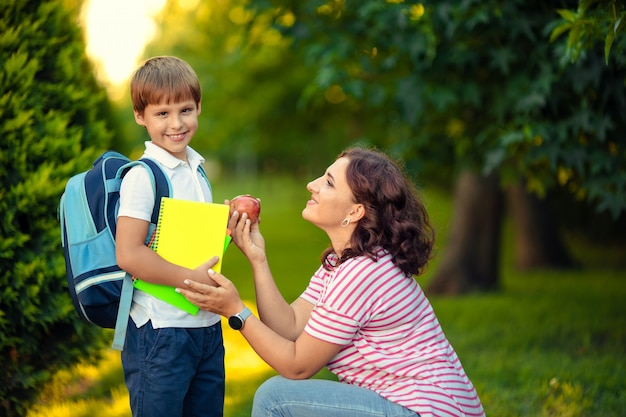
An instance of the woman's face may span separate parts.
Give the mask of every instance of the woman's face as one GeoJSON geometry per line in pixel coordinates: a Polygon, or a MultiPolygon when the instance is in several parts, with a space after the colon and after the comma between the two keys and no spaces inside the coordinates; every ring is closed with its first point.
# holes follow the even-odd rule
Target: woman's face
{"type": "Polygon", "coordinates": [[[311,193],[311,197],[302,213],[303,218],[326,231],[336,228],[341,228],[341,224],[344,219],[350,217],[350,213],[357,204],[354,201],[352,192],[347,184],[346,175],[349,160],[343,157],[336,160],[332,165],[328,167],[324,175],[312,181],[307,184],[307,190],[311,193]]]}

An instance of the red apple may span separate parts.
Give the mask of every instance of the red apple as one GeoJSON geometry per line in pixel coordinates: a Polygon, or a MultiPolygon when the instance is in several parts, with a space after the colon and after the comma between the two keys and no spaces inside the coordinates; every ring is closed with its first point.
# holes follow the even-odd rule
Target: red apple
{"type": "Polygon", "coordinates": [[[258,218],[261,210],[260,203],[260,199],[247,194],[234,197],[230,202],[230,216],[236,210],[241,215],[245,212],[248,216],[251,222],[256,222],[258,218]]]}

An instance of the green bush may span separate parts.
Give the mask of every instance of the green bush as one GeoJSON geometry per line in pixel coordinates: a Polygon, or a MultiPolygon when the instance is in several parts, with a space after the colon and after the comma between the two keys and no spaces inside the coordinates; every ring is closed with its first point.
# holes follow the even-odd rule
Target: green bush
{"type": "Polygon", "coordinates": [[[79,5],[68,1],[9,0],[3,3],[0,21],[0,132],[0,237],[0,348],[2,360],[0,364],[0,415],[23,416],[40,389],[56,370],[72,364],[92,353],[102,342],[101,330],[80,321],[71,304],[67,289],[57,213],[59,199],[68,178],[79,171],[87,169],[97,154],[110,145],[112,135],[101,115],[107,114],[108,104],[104,90],[95,82],[92,69],[86,55],[77,13],[79,5]]]}

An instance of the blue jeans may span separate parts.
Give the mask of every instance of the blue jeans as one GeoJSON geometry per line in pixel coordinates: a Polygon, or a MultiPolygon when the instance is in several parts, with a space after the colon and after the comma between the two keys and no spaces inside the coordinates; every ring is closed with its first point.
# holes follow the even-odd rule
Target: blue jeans
{"type": "Polygon", "coordinates": [[[384,398],[372,390],[344,383],[334,381],[317,379],[291,380],[279,376],[275,376],[264,382],[257,391],[254,397],[252,412],[252,417],[351,417],[415,417],[419,415],[415,412],[384,398]]]}
{"type": "Polygon", "coordinates": [[[224,361],[224,350],[221,323],[206,328],[169,328],[153,329],[150,321],[139,329],[131,320],[128,326],[125,349],[121,352],[125,380],[130,396],[130,401],[133,417],[223,417],[225,380],[224,361]]]}

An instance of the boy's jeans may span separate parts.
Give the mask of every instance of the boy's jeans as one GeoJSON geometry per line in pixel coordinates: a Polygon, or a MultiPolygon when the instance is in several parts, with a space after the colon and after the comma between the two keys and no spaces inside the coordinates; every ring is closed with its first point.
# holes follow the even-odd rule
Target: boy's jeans
{"type": "Polygon", "coordinates": [[[252,417],[383,417],[420,417],[417,413],[383,398],[375,392],[361,387],[339,382],[319,379],[291,380],[279,376],[271,378],[262,384],[255,394],[252,412],[252,417]]]}
{"type": "Polygon", "coordinates": [[[133,417],[223,417],[225,376],[224,365],[224,350],[221,323],[207,328],[169,328],[153,329],[150,321],[140,328],[136,327],[130,318],[126,338],[126,343],[122,356],[125,380],[130,396],[130,400],[133,417]]]}

